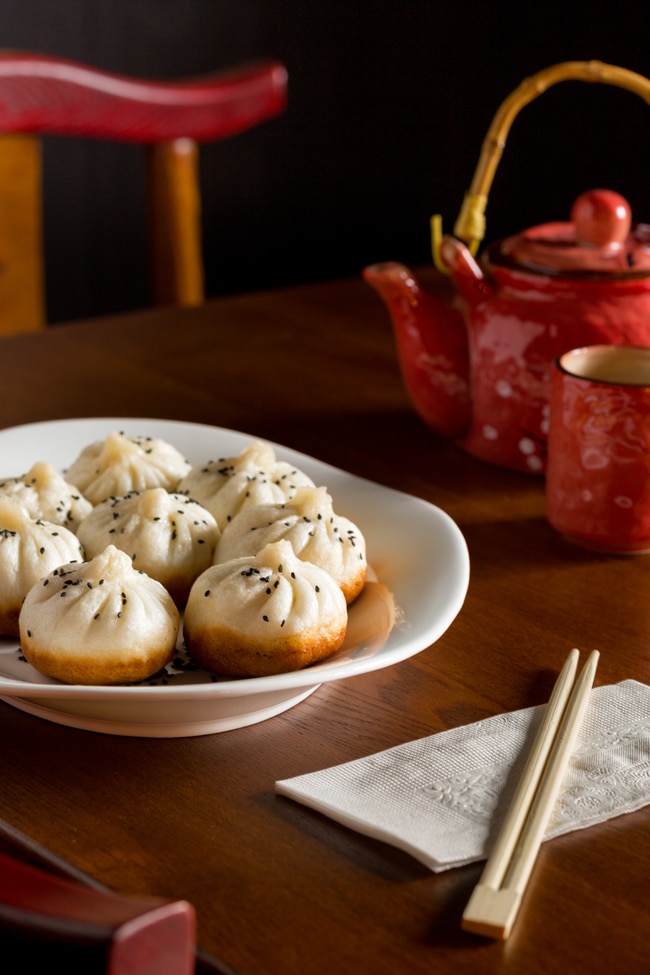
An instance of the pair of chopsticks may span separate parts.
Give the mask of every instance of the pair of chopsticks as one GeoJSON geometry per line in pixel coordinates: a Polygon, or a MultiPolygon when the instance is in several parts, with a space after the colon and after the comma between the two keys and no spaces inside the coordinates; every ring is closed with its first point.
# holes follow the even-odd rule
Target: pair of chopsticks
{"type": "Polygon", "coordinates": [[[463,914],[462,929],[475,933],[504,940],[509,937],[553,808],[588,702],[600,654],[595,650],[591,653],[577,681],[576,676],[579,650],[572,649],[558,677],[513,799],[484,869],[463,914]]]}

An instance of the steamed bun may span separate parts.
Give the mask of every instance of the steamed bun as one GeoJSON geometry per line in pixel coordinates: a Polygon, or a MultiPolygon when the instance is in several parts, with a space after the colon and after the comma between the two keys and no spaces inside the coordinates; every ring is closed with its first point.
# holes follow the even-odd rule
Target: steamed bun
{"type": "Polygon", "coordinates": [[[191,466],[177,449],[165,441],[155,437],[130,437],[121,432],[113,432],[103,441],[97,441],[86,446],[67,470],[65,477],[77,486],[94,505],[111,496],[122,496],[133,490],[142,490],[153,487],[161,487],[169,491],[175,491],[179,481],[191,470],[191,466]]]}
{"type": "Polygon", "coordinates": [[[133,568],[130,557],[113,546],[109,546],[91,561],[60,566],[29,590],[25,598],[19,617],[21,649],[26,659],[41,673],[68,683],[85,684],[117,684],[141,680],[152,675],[165,666],[174,653],[180,622],[179,613],[170,595],[160,583],[133,568]]]}
{"type": "Polygon", "coordinates": [[[225,528],[215,550],[214,562],[225,561],[247,555],[253,555],[267,544],[284,538],[290,541],[294,551],[299,558],[324,568],[340,585],[348,603],[352,602],[364,587],[367,569],[365,540],[359,528],[350,520],[334,513],[332,499],[325,487],[314,488],[304,487],[297,490],[292,500],[281,503],[260,505],[243,509],[225,528]]]}
{"type": "Polygon", "coordinates": [[[18,636],[18,618],[23,600],[31,587],[59,565],[74,561],[83,562],[84,551],[76,535],[67,528],[42,520],[32,518],[21,504],[9,497],[0,498],[0,636],[18,636]]]}
{"type": "Polygon", "coordinates": [[[289,541],[282,540],[268,545],[253,557],[245,557],[214,565],[199,577],[190,591],[184,618],[184,635],[188,651],[202,666],[218,674],[235,677],[257,677],[300,669],[332,655],[342,646],[347,626],[347,606],[340,587],[325,570],[297,558],[289,541]]]}
{"type": "Polygon", "coordinates": [[[141,492],[133,491],[123,497],[109,498],[97,505],[80,527],[78,534],[88,557],[94,557],[111,544],[130,555],[135,568],[142,570],[165,586],[179,606],[184,603],[194,580],[211,564],[215,545],[219,536],[219,529],[213,516],[197,502],[181,494],[166,491],[162,488],[150,488],[141,492]]]}
{"type": "Polygon", "coordinates": [[[92,509],[93,505],[79,490],[76,486],[68,482],[48,462],[40,461],[33,465],[27,473],[19,477],[9,478],[0,482],[0,497],[10,497],[22,504],[31,517],[35,519],[41,518],[52,523],[65,526],[74,531],[83,519],[92,509]]]}
{"type": "Polygon", "coordinates": [[[291,464],[277,459],[273,447],[269,444],[257,441],[247,446],[237,457],[223,458],[192,469],[180,482],[178,491],[192,497],[213,514],[221,530],[243,508],[271,502],[280,502],[292,498],[299,486],[314,486],[313,481],[291,464]]]}

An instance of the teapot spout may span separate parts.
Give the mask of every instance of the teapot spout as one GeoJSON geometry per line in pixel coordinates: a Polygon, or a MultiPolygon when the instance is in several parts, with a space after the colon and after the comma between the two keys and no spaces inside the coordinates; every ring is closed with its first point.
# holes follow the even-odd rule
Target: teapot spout
{"type": "Polygon", "coordinates": [[[402,376],[415,409],[427,424],[443,435],[455,437],[461,435],[470,424],[472,410],[469,381],[469,351],[466,327],[461,311],[423,290],[408,267],[396,262],[386,262],[365,267],[361,275],[378,293],[386,305],[392,321],[402,376]]]}

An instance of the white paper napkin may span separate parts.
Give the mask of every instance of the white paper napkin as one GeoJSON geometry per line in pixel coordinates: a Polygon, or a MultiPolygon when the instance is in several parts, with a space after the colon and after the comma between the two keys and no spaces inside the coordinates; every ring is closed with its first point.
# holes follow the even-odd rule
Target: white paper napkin
{"type": "MultiPolygon", "coordinates": [[[[540,706],[501,715],[414,741],[335,767],[276,782],[276,791],[323,813],[353,829],[403,849],[436,872],[486,858],[516,785],[544,709],[540,706]]],[[[650,804],[650,687],[631,680],[594,689],[545,839],[601,822],[650,804]]]]}

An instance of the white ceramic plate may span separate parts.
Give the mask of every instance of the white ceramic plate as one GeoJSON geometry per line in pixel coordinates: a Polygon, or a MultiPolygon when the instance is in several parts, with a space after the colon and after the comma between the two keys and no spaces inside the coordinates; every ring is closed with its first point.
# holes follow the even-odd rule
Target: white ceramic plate
{"type": "MultiPolygon", "coordinates": [[[[41,676],[20,655],[17,642],[0,638],[0,697],[12,706],[57,723],[82,729],[120,735],[150,737],[179,737],[215,733],[249,725],[277,715],[302,701],[321,684],[393,665],[429,647],[445,632],[462,608],[469,581],[469,558],[463,535],[447,514],[427,502],[357,477],[274,443],[277,458],[291,462],[309,475],[316,484],[327,486],[336,510],[356,523],[366,538],[369,564],[394,597],[398,620],[386,641],[349,646],[325,662],[300,671],[252,679],[222,680],[198,669],[171,671],[168,680],[123,687],[66,685],[41,676]]],[[[85,445],[120,429],[128,434],[159,437],[175,445],[191,463],[197,465],[216,458],[237,456],[256,436],[205,425],[149,419],[92,418],[30,424],[0,431],[0,477],[22,476],[37,460],[47,461],[63,472],[85,445]]]]}

